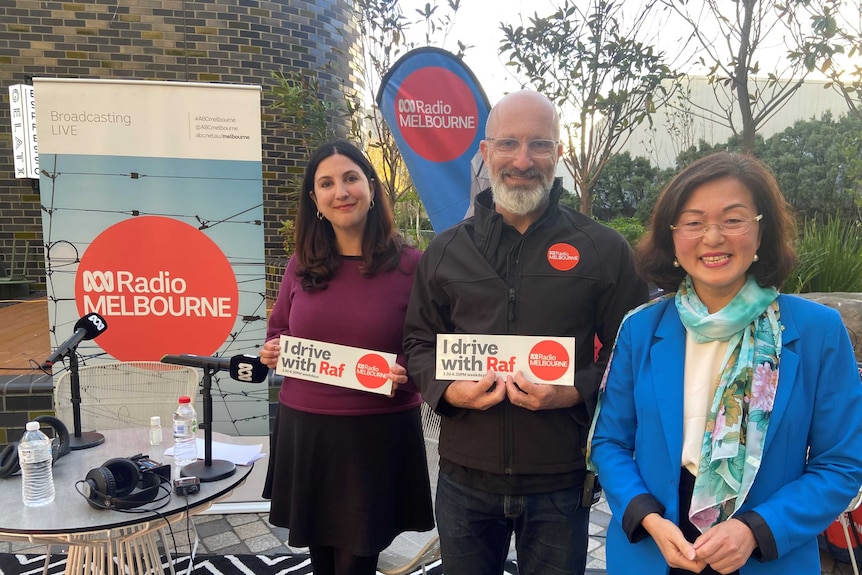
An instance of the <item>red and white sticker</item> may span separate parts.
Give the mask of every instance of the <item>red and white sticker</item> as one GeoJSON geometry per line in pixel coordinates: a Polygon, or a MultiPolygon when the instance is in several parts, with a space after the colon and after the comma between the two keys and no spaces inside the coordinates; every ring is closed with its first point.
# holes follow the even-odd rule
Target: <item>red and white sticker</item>
{"type": "Polygon", "coordinates": [[[574,369],[575,337],[552,337],[505,335],[455,334],[438,334],[436,342],[436,378],[442,380],[479,380],[490,370],[500,376],[513,375],[520,371],[526,378],[535,383],[574,385],[574,369]]]}
{"type": "Polygon", "coordinates": [[[547,256],[549,262],[552,267],[560,271],[567,271],[572,269],[577,266],[580,260],[580,255],[578,249],[571,245],[566,243],[558,243],[553,245],[548,249],[547,256]]]}
{"type": "Polygon", "coordinates": [[[203,232],[176,219],[157,216],[142,216],[123,221],[106,229],[94,239],[82,256],[75,279],[75,299],[80,316],[95,312],[105,317],[110,328],[96,340],[105,351],[121,361],[158,360],[165,354],[213,355],[225,341],[235,326],[238,307],[238,287],[234,271],[219,246],[203,232]]]}
{"type": "Polygon", "coordinates": [[[280,375],[342,387],[386,395],[392,393],[392,382],[386,376],[398,357],[394,354],[290,336],[280,336],[280,353],[276,367],[276,373],[280,375]]]}

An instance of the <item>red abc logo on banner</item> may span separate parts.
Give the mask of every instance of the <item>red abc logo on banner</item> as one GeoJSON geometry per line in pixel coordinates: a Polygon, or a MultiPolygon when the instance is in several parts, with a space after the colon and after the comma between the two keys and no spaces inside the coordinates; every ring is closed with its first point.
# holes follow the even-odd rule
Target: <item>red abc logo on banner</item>
{"type": "Polygon", "coordinates": [[[406,78],[399,88],[395,99],[396,115],[402,135],[412,150],[427,160],[437,162],[447,162],[459,157],[465,152],[474,140],[479,122],[477,104],[472,90],[459,76],[441,67],[427,67],[416,71],[406,78]]]}
{"type": "Polygon", "coordinates": [[[75,279],[75,297],[79,315],[96,312],[105,317],[110,327],[97,341],[103,349],[120,361],[158,360],[165,354],[189,353],[199,355],[213,355],[225,341],[234,327],[238,308],[238,287],[232,267],[219,247],[206,235],[192,226],[171,218],[152,216],[141,216],[118,223],[106,229],[93,240],[81,259],[75,279]]]}

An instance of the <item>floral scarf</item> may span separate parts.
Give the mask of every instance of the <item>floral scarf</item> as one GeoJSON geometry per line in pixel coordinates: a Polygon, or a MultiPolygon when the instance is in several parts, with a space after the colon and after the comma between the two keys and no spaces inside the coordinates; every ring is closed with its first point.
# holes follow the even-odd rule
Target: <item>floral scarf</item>
{"type": "Polygon", "coordinates": [[[733,515],[744,502],[760,466],[763,449],[777,388],[779,359],[782,342],[777,299],[778,293],[774,288],[761,288],[751,275],[738,294],[720,311],[710,314],[695,292],[690,277],[686,275],[675,297],[675,303],[683,324],[698,342],[728,340],[727,351],[723,360],[718,384],[707,418],[699,466],[688,517],[701,532],[733,515]]]}

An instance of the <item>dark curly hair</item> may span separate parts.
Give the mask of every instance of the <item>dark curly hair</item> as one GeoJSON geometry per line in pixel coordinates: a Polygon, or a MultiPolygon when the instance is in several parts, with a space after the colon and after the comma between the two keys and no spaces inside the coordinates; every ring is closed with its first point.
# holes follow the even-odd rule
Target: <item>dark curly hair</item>
{"type": "Polygon", "coordinates": [[[374,168],[363,152],[354,144],[345,140],[334,140],[323,145],[312,153],[305,169],[295,227],[295,257],[297,261],[297,275],[305,292],[326,289],[329,280],[340,265],[341,259],[336,247],[334,230],[328,220],[319,220],[316,215],[317,208],[311,196],[318,167],[323,160],[337,154],[345,156],[358,166],[369,181],[375,205],[368,213],[362,243],[362,274],[367,277],[372,276],[382,268],[394,269],[399,262],[403,239],[395,227],[393,211],[374,168]]]}
{"type": "Polygon", "coordinates": [[[671,225],[675,223],[684,205],[695,190],[705,183],[724,178],[735,178],[751,192],[758,213],[763,215],[760,225],[761,243],[758,249],[759,261],[753,263],[749,270],[761,287],[780,287],[796,265],[797,258],[794,246],[795,222],[792,210],[780,190],[773,174],[763,162],[751,155],[722,152],[718,152],[699,159],[678,173],[661,193],[653,210],[648,230],[637,245],[635,265],[640,276],[667,291],[675,291],[686,274],[685,270],[671,265],[675,256],[671,225]]]}

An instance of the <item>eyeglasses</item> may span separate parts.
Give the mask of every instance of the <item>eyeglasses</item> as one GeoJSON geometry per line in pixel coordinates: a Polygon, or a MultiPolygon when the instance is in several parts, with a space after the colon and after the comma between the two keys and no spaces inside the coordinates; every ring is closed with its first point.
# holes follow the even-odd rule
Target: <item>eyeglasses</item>
{"type": "Polygon", "coordinates": [[[676,226],[672,225],[669,226],[672,231],[676,232],[677,236],[682,239],[694,239],[699,238],[705,235],[711,226],[717,226],[719,232],[726,236],[741,235],[749,231],[752,223],[761,221],[764,215],[760,214],[753,218],[749,219],[745,219],[731,218],[721,223],[711,224],[704,224],[703,222],[695,220],[682,223],[676,226]]]}
{"type": "MultiPolygon", "coordinates": [[[[523,142],[517,139],[511,138],[485,138],[485,141],[491,143],[493,149],[500,157],[505,158],[515,157],[521,148],[523,142]]],[[[558,145],[558,141],[543,139],[535,139],[526,142],[529,155],[535,158],[549,158],[556,150],[558,145]]]]}

